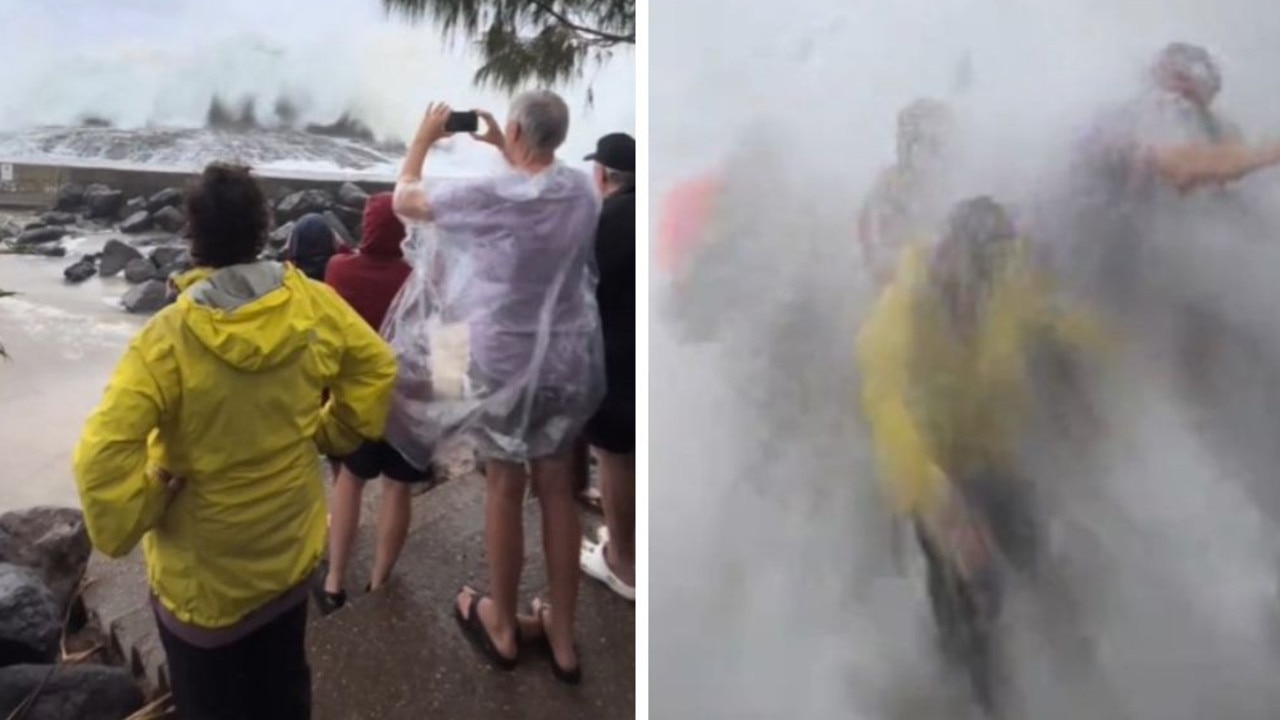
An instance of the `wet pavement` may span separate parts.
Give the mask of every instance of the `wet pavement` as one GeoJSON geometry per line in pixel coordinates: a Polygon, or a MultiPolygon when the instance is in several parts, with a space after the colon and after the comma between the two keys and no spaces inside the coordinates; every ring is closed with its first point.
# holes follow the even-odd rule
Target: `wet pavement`
{"type": "MultiPolygon", "coordinates": [[[[313,618],[309,639],[317,720],[449,718],[459,720],[502,717],[509,718],[606,719],[635,717],[635,607],[585,577],[578,605],[578,638],[585,679],[577,689],[561,684],[552,676],[547,652],[538,647],[525,647],[517,671],[508,673],[492,669],[462,635],[452,614],[454,597],[463,584],[486,588],[482,532],[483,484],[476,474],[450,482],[415,499],[414,526],[394,576],[385,590],[369,595],[355,595],[347,607],[325,618],[313,618]]],[[[521,596],[525,602],[546,592],[545,569],[541,560],[540,523],[536,501],[530,501],[525,511],[526,565],[521,596]]],[[[371,564],[372,537],[362,537],[350,585],[358,586],[371,564]]]]}

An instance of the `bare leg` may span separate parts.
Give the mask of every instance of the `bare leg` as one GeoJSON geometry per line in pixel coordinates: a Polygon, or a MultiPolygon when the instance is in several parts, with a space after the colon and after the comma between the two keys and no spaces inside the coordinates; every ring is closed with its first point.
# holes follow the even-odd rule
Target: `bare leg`
{"type": "MultiPolygon", "coordinates": [[[[522,511],[527,478],[523,466],[518,464],[489,460],[486,464],[485,541],[490,575],[489,597],[478,605],[481,620],[499,653],[507,657],[515,657],[517,653],[516,635],[518,594],[524,554],[522,511]]],[[[464,615],[469,611],[470,593],[462,592],[457,599],[459,609],[464,615]]]]}
{"type": "Polygon", "coordinates": [[[574,639],[574,629],[577,597],[580,583],[579,554],[581,542],[581,524],[575,499],[574,454],[566,454],[558,456],[538,459],[532,462],[532,474],[541,508],[544,552],[550,584],[551,624],[545,631],[558,665],[566,669],[577,668],[578,660],[574,639]]]}
{"type": "Polygon", "coordinates": [[[377,590],[385,584],[405,544],[410,520],[410,488],[408,484],[384,478],[382,482],[377,523],[378,540],[371,580],[371,590],[377,590]]]}
{"type": "Polygon", "coordinates": [[[329,568],[324,584],[324,590],[329,593],[338,593],[342,591],[343,585],[358,527],[364,483],[344,467],[340,469],[335,485],[331,506],[330,534],[329,539],[329,568]]]}
{"type": "Polygon", "coordinates": [[[635,454],[621,455],[595,449],[599,463],[602,505],[609,536],[605,548],[605,558],[611,571],[629,586],[635,587],[635,454]]]}

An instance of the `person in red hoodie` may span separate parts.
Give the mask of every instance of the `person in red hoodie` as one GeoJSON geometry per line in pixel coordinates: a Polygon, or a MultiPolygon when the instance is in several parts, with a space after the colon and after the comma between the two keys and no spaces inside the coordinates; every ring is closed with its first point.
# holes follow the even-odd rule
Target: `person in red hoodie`
{"type": "MultiPolygon", "coordinates": [[[[418,471],[385,442],[369,442],[341,461],[331,505],[328,571],[315,596],[321,612],[327,614],[343,606],[347,598],[343,583],[357,531],[363,489],[366,482],[379,477],[384,478],[377,520],[378,539],[372,576],[366,590],[375,590],[385,584],[405,543],[410,517],[410,485],[431,481],[432,473],[418,471]]],[[[380,329],[388,309],[411,270],[402,253],[401,244],[406,234],[404,226],[393,212],[391,192],[370,196],[364,211],[361,243],[354,254],[336,255],[329,261],[324,280],[356,310],[358,314],[376,330],[380,329]]]]}

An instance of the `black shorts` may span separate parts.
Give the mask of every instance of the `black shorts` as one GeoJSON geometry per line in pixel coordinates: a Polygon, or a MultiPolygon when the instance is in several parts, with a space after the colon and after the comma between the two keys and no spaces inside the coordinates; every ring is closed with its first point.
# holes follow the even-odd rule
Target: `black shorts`
{"type": "Polygon", "coordinates": [[[394,481],[409,484],[425,483],[434,480],[434,468],[419,470],[410,463],[393,447],[385,441],[366,441],[357,450],[340,461],[345,468],[358,478],[366,481],[382,476],[394,481]]]}
{"type": "Polygon", "coordinates": [[[635,416],[634,387],[627,388],[610,388],[604,400],[586,426],[584,435],[591,446],[610,453],[622,455],[635,453],[636,420],[635,416]]]}

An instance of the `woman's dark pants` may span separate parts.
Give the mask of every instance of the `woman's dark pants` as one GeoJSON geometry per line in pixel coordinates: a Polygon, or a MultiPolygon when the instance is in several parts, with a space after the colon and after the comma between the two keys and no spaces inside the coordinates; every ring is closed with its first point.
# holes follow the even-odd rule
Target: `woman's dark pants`
{"type": "Polygon", "coordinates": [[[162,622],[158,622],[160,637],[167,656],[171,691],[181,720],[231,720],[236,719],[309,720],[311,713],[311,678],[306,656],[305,637],[308,603],[304,601],[252,634],[232,644],[210,649],[192,646],[171,633],[162,622]]]}

